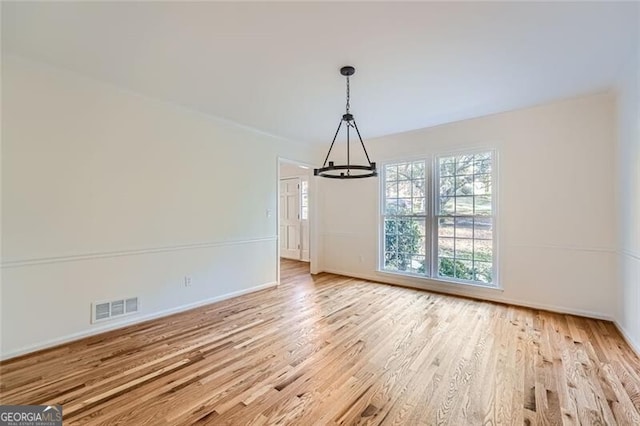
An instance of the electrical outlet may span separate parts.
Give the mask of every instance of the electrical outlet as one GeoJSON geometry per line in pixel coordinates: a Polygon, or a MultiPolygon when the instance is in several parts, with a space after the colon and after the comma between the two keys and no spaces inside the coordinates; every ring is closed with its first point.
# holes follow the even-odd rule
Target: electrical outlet
{"type": "Polygon", "coordinates": [[[192,285],[192,277],[189,275],[185,275],[184,278],[184,287],[191,287],[192,285]]]}
{"type": "Polygon", "coordinates": [[[364,262],[364,257],[365,256],[361,255],[359,257],[359,262],[362,263],[364,262]]]}

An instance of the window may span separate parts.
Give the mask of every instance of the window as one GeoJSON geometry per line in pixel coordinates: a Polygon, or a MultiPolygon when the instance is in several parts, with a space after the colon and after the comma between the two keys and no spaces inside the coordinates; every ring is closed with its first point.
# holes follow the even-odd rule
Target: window
{"type": "Polygon", "coordinates": [[[386,271],[491,286],[496,286],[493,185],[495,156],[491,151],[480,152],[436,157],[432,168],[426,159],[386,164],[383,171],[383,226],[382,269],[386,271]]]}
{"type": "Polygon", "coordinates": [[[426,194],[425,161],[416,161],[386,165],[385,170],[385,197],[384,208],[385,212],[384,223],[384,269],[388,270],[423,274],[427,272],[426,255],[426,226],[426,194]]]}
{"type": "Polygon", "coordinates": [[[493,156],[489,151],[472,155],[447,156],[437,158],[437,205],[436,209],[437,249],[437,267],[438,277],[452,278],[488,284],[493,283],[493,217],[492,182],[493,156]]]}

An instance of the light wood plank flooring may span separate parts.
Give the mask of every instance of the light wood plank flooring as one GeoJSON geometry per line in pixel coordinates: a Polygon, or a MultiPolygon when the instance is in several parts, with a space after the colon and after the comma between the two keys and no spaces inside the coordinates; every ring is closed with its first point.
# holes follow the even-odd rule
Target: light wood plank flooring
{"type": "Polygon", "coordinates": [[[476,425],[601,424],[640,425],[640,362],[611,323],[454,297],[325,274],[312,278],[305,263],[283,260],[283,286],[266,290],[119,330],[1,363],[0,400],[2,404],[63,404],[65,425],[86,424],[166,425],[194,424],[317,424],[476,425]]]}

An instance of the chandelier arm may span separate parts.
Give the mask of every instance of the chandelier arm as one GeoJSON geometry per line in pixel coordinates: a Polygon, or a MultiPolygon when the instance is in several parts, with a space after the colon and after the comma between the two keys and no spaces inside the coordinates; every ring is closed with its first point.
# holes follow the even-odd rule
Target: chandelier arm
{"type": "Polygon", "coordinates": [[[325,167],[328,159],[330,155],[332,149],[336,140],[338,134],[342,124],[342,120],[340,120],[339,124],[334,136],[333,140],[331,144],[328,152],[326,156],[323,164],[323,168],[325,167]]]}
{"type": "MultiPolygon", "coordinates": [[[[348,121],[347,123],[347,128],[346,126],[347,134],[347,139],[346,143],[347,147],[347,167],[351,166],[350,165],[350,127],[348,121]]],[[[347,169],[347,174],[350,174],[350,169],[347,169]]]]}
{"type": "Polygon", "coordinates": [[[354,128],[355,128],[359,139],[365,154],[367,160],[370,165],[372,164],[370,160],[369,156],[363,141],[356,123],[355,118],[353,121],[354,128]]]}

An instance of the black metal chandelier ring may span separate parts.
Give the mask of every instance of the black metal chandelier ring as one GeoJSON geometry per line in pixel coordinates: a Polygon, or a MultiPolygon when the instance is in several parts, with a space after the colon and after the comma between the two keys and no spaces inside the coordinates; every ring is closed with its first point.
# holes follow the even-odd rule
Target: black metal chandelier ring
{"type": "Polygon", "coordinates": [[[352,179],[372,177],[377,175],[375,168],[375,162],[371,163],[374,169],[372,170],[371,166],[357,165],[341,165],[335,166],[331,160],[328,165],[328,166],[317,169],[314,169],[314,174],[317,175],[328,178],[341,179],[352,179]],[[328,173],[335,170],[365,170],[370,172],[365,174],[343,175],[345,174],[336,175],[328,173]]]}

